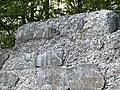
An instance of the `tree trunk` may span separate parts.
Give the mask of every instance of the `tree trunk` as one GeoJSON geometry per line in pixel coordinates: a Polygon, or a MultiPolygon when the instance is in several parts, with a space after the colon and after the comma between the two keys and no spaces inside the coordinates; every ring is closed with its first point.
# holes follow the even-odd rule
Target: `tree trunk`
{"type": "Polygon", "coordinates": [[[31,2],[31,12],[30,21],[34,21],[34,2],[31,2]]]}
{"type": "Polygon", "coordinates": [[[81,0],[78,0],[78,9],[77,13],[83,12],[82,11],[82,7],[81,0]]]}
{"type": "Polygon", "coordinates": [[[26,23],[25,19],[25,15],[20,16],[22,17],[21,19],[21,23],[20,21],[19,26],[21,26],[26,23]]]}
{"type": "Polygon", "coordinates": [[[45,19],[49,19],[49,0],[45,0],[45,19]]]}

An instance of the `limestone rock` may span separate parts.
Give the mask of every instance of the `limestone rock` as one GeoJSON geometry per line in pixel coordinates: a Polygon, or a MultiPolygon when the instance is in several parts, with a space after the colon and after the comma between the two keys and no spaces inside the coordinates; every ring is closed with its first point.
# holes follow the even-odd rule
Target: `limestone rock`
{"type": "Polygon", "coordinates": [[[9,51],[7,50],[1,50],[0,53],[0,68],[1,70],[2,66],[4,63],[9,57],[9,51]]]}
{"type": "Polygon", "coordinates": [[[46,29],[43,35],[43,38],[48,39],[50,39],[54,37],[55,36],[59,35],[61,33],[59,31],[52,27],[48,27],[48,29],[46,29]]]}
{"type": "Polygon", "coordinates": [[[35,66],[38,66],[36,67],[41,66],[42,67],[48,65],[49,66],[53,66],[51,65],[56,66],[60,66],[62,63],[63,56],[63,52],[62,49],[54,49],[56,50],[53,49],[51,50],[50,50],[42,54],[38,54],[35,64],[35,66]]]}
{"type": "Polygon", "coordinates": [[[70,15],[68,15],[53,19],[49,19],[43,22],[36,22],[28,23],[18,28],[16,35],[15,47],[8,52],[3,50],[2,52],[0,49],[0,68],[3,67],[0,70],[0,89],[21,90],[52,90],[67,90],[74,90],[72,89],[79,90],[120,90],[120,38],[120,17],[115,13],[111,11],[107,10],[102,10],[89,13],[85,13],[70,15]],[[18,79],[19,76],[19,81],[18,79]]]}
{"type": "Polygon", "coordinates": [[[15,89],[5,88],[0,88],[0,90],[13,90],[15,89]]]}
{"type": "Polygon", "coordinates": [[[19,79],[16,75],[6,72],[0,72],[0,87],[11,87],[16,85],[19,79]]]}
{"type": "Polygon", "coordinates": [[[68,67],[70,68],[64,67],[65,68],[60,67],[57,67],[49,66],[45,68],[46,67],[43,67],[37,71],[37,79],[40,89],[41,90],[47,90],[45,89],[52,90],[67,90],[69,88],[71,90],[99,90],[97,89],[101,90],[104,85],[104,80],[99,71],[97,67],[95,66],[97,65],[89,64],[81,64],[81,65],[73,67],[68,67]]]}
{"type": "MultiPolygon", "coordinates": [[[[19,43],[17,44],[24,42],[24,43],[30,41],[28,40],[42,39],[47,39],[48,40],[60,34],[61,33],[57,30],[55,30],[57,29],[52,26],[46,26],[45,28],[41,28],[37,26],[36,27],[37,28],[35,31],[34,26],[35,28],[34,24],[32,24],[30,28],[30,31],[26,31],[26,29],[25,32],[18,33],[16,39],[16,44],[19,43]]],[[[20,32],[22,30],[25,30],[23,28],[19,28],[20,32]]]]}

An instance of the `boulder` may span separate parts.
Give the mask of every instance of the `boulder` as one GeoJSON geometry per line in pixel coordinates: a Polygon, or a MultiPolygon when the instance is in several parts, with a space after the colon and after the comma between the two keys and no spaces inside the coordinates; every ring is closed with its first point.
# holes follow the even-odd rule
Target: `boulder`
{"type": "Polygon", "coordinates": [[[41,22],[36,22],[28,23],[18,28],[16,36],[15,46],[11,49],[9,53],[0,50],[0,89],[3,90],[120,90],[120,32],[120,18],[117,14],[112,11],[108,10],[99,10],[101,11],[96,11],[88,13],[83,13],[71,15],[67,15],[41,22]]]}

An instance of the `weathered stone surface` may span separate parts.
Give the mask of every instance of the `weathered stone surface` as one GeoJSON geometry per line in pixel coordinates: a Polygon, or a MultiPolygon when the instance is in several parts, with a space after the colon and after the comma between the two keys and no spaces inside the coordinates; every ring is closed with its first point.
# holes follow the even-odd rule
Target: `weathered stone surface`
{"type": "Polygon", "coordinates": [[[63,56],[63,51],[60,47],[60,49],[54,49],[56,50],[53,49],[46,52],[42,54],[38,54],[38,55],[35,62],[35,66],[39,67],[38,66],[44,67],[42,66],[48,66],[46,65],[50,66],[54,65],[52,66],[60,66],[62,64],[63,56]]]}
{"type": "Polygon", "coordinates": [[[0,50],[0,68],[1,70],[2,66],[4,63],[9,57],[9,51],[7,50],[0,50]]]}
{"type": "Polygon", "coordinates": [[[54,37],[55,36],[59,35],[60,33],[61,32],[52,27],[48,27],[48,29],[46,29],[43,35],[43,38],[48,39],[50,39],[54,37]]]}
{"type": "MultiPolygon", "coordinates": [[[[57,29],[52,26],[47,26],[43,28],[36,26],[37,27],[36,31],[35,29],[32,28],[34,28],[34,24],[33,23],[29,29],[32,29],[29,31],[25,30],[25,31],[26,32],[19,32],[19,34],[17,34],[16,43],[16,44],[19,43],[17,44],[24,42],[24,43],[30,40],[40,39],[44,39],[48,40],[60,34],[60,31],[56,30],[57,29]]],[[[19,28],[20,30],[24,30],[24,29],[23,28],[19,28]]]]}
{"type": "Polygon", "coordinates": [[[27,90],[52,90],[67,90],[120,90],[120,38],[120,17],[112,11],[106,10],[102,10],[89,13],[84,13],[72,15],[68,15],[53,19],[48,20],[43,22],[34,22],[26,24],[22,26],[17,30],[16,39],[16,44],[14,48],[9,51],[10,55],[8,60],[7,54],[0,50],[1,54],[0,55],[0,67],[2,67],[0,75],[0,89],[27,90]],[[12,81],[12,80],[16,81],[17,77],[15,80],[13,79],[9,81],[2,77],[10,78],[15,77],[1,72],[10,72],[14,75],[19,76],[19,81],[16,83],[12,81]],[[10,84],[13,87],[9,87],[10,84]]]}
{"type": "Polygon", "coordinates": [[[13,90],[15,89],[5,88],[0,88],[0,90],[13,90]]]}
{"type": "MultiPolygon", "coordinates": [[[[0,72],[0,87],[11,87],[16,85],[19,79],[16,75],[6,72],[0,72]]],[[[3,90],[4,90],[4,89],[3,88],[3,90]]]]}
{"type": "Polygon", "coordinates": [[[89,64],[81,64],[81,65],[73,67],[68,67],[70,68],[64,67],[65,68],[61,67],[51,66],[40,68],[37,72],[37,81],[39,85],[40,89],[41,90],[46,90],[48,88],[49,88],[48,90],[68,90],[66,89],[70,88],[70,90],[99,90],[97,89],[101,90],[104,84],[103,76],[102,78],[101,75],[97,67],[95,66],[97,65],[89,64]]]}

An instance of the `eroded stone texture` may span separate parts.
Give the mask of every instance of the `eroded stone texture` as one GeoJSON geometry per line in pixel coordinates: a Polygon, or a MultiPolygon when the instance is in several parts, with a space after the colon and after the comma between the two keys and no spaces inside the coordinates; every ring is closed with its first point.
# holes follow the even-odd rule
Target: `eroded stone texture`
{"type": "Polygon", "coordinates": [[[13,90],[15,89],[5,88],[0,88],[0,90],[13,90]]]}
{"type": "Polygon", "coordinates": [[[50,88],[48,90],[68,90],[66,89],[70,88],[70,90],[96,90],[100,89],[99,90],[104,86],[104,82],[103,78],[100,73],[96,65],[90,64],[81,64],[81,65],[73,67],[68,67],[70,68],[65,67],[51,66],[45,67],[38,69],[37,74],[37,81],[40,88],[40,90],[47,90],[48,87],[50,88]]]}
{"type": "Polygon", "coordinates": [[[4,63],[9,57],[9,51],[7,50],[0,50],[0,68],[1,70],[2,66],[4,63]]]}
{"type": "MultiPolygon", "coordinates": [[[[72,15],[68,15],[53,19],[48,20],[43,22],[34,22],[26,24],[18,28],[16,36],[16,43],[14,48],[10,50],[10,56],[8,60],[7,53],[0,53],[0,67],[2,66],[1,72],[11,72],[15,75],[19,77],[19,81],[15,84],[11,87],[5,86],[4,89],[25,90],[52,90],[67,90],[96,90],[120,90],[120,33],[120,17],[112,11],[106,10],[102,10],[89,13],[84,13],[72,15]]],[[[0,79],[1,85],[0,90],[5,84],[8,85],[9,81],[2,78],[4,76],[0,72],[1,81],[0,79]],[[2,79],[4,83],[3,85],[2,79]]],[[[6,78],[10,78],[9,77],[6,73],[6,78]]],[[[10,82],[11,84],[11,79],[10,82]]]]}
{"type": "Polygon", "coordinates": [[[40,67],[41,65],[41,67],[49,65],[47,66],[60,66],[62,64],[63,56],[63,52],[62,48],[58,49],[52,49],[42,54],[39,54],[39,52],[35,62],[35,66],[40,67]]]}
{"type": "MultiPolygon", "coordinates": [[[[19,79],[18,76],[15,75],[7,72],[0,72],[0,87],[1,87],[5,88],[3,87],[11,88],[11,87],[16,85],[19,79]]],[[[3,88],[2,90],[4,90],[3,88]]],[[[6,88],[6,90],[7,90],[7,89],[6,88]]],[[[9,90],[9,89],[8,88],[8,90],[9,90]]]]}
{"type": "MultiPolygon", "coordinates": [[[[17,44],[24,42],[24,43],[30,40],[41,39],[41,38],[44,39],[48,40],[60,34],[60,31],[56,30],[56,28],[52,26],[47,26],[43,28],[36,26],[37,27],[33,26],[36,24],[32,24],[31,27],[32,28],[28,28],[32,30],[28,31],[27,30],[24,32],[22,32],[16,35],[19,35],[17,37],[16,44],[19,43],[17,44]],[[33,29],[36,28],[38,29],[33,29]]],[[[19,29],[23,30],[25,29],[21,28],[19,29]]]]}

